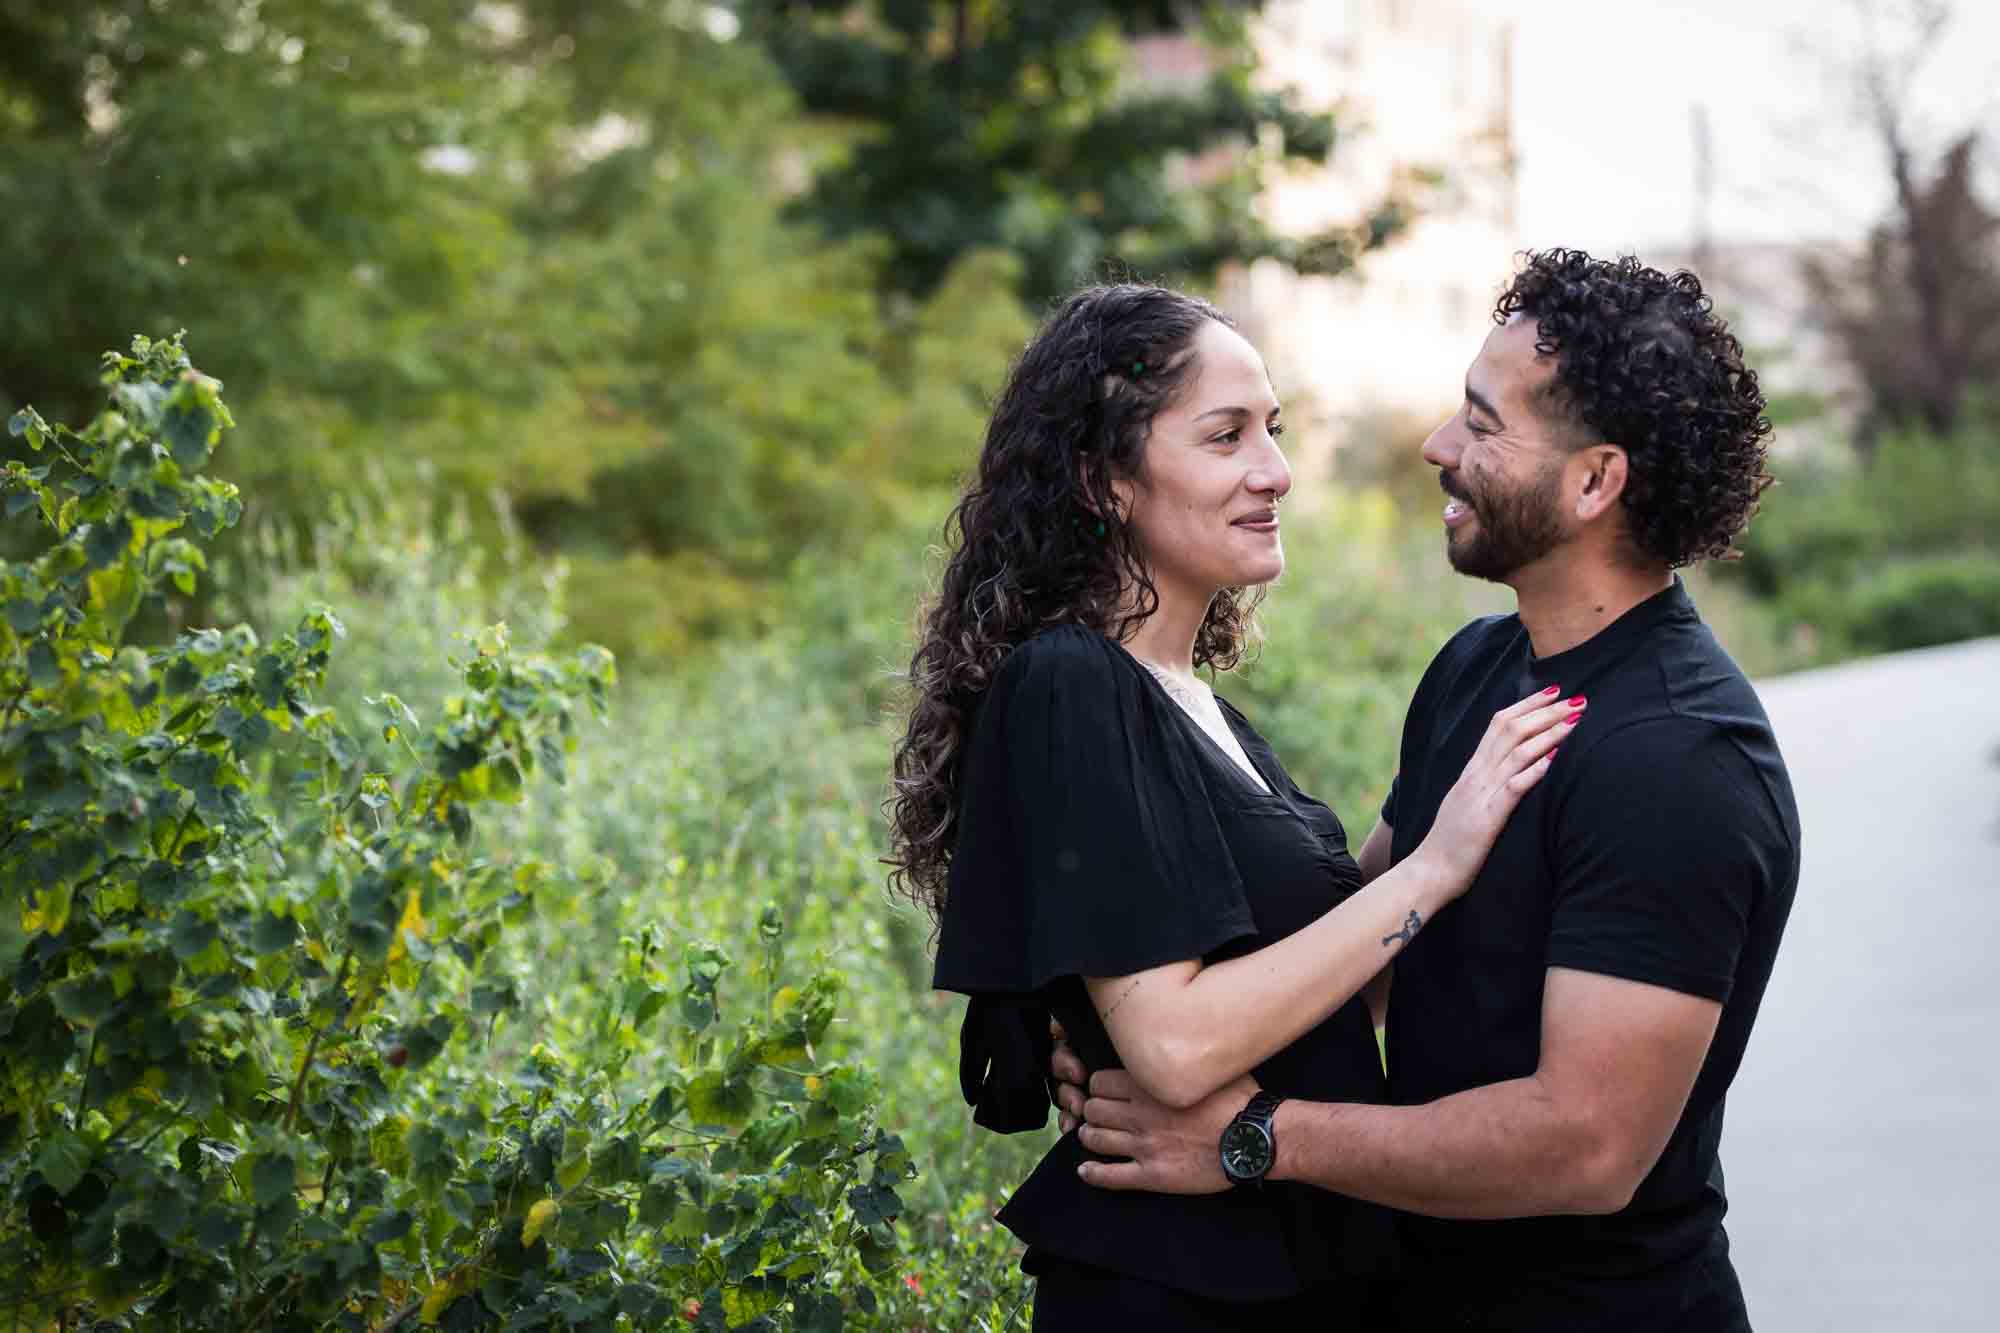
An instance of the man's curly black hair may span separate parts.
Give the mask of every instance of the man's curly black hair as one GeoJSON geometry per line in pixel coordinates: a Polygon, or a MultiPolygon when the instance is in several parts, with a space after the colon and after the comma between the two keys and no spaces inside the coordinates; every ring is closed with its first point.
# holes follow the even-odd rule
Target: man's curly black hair
{"type": "Polygon", "coordinates": [[[1629,256],[1606,262],[1569,248],[1533,252],[1496,304],[1494,319],[1504,325],[1516,312],[1536,322],[1537,352],[1557,358],[1542,407],[1578,447],[1602,441],[1622,446],[1628,457],[1628,479],[1622,496],[1632,540],[1645,557],[1678,568],[1704,558],[1729,560],[1771,477],[1765,472],[1767,438],[1772,430],[1756,374],[1745,364],[1741,344],[1716,314],[1696,275],[1683,271],[1668,275],[1629,256]]]}

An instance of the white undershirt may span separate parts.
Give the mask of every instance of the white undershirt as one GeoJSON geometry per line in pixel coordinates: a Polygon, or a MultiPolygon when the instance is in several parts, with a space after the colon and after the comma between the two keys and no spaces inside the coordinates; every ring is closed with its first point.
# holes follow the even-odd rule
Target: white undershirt
{"type": "Polygon", "coordinates": [[[1268,786],[1250,761],[1207,685],[1198,679],[1182,678],[1145,659],[1135,657],[1175,702],[1244,773],[1262,792],[1269,793],[1268,786]]]}

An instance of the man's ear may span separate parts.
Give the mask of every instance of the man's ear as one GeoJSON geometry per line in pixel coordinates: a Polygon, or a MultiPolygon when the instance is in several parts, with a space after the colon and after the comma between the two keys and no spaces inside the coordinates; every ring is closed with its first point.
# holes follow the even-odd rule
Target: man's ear
{"type": "Polygon", "coordinates": [[[1568,465],[1573,476],[1581,472],[1581,484],[1575,492],[1575,515],[1580,521],[1591,521],[1610,511],[1618,504],[1628,479],[1628,456],[1622,447],[1609,443],[1590,446],[1577,452],[1568,465]]]}

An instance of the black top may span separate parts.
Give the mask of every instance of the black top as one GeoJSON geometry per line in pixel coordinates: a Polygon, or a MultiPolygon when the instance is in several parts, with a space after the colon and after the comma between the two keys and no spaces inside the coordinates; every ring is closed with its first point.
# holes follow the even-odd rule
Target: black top
{"type": "MultiPolygon", "coordinates": [[[[1089,1068],[1117,1068],[1120,1062],[1080,978],[1125,975],[1178,960],[1222,961],[1293,933],[1360,886],[1343,827],[1329,808],[1299,792],[1256,731],[1226,702],[1222,713],[1270,791],[1264,793],[1125,650],[1096,632],[1068,626],[1041,633],[1005,658],[971,719],[959,763],[959,821],[933,984],[972,996],[961,1037],[961,1079],[978,1123],[1005,1133],[1040,1127],[1046,1123],[1047,1017],[1053,1011],[1089,1068]]],[[[1329,1278],[1380,1272],[1392,1256],[1393,1225],[1385,1211],[1322,1192],[1282,1184],[1193,1198],[1095,1191],[1074,1174],[1086,1154],[1073,1133],[1061,1139],[998,1215],[1001,1222],[1036,1250],[1213,1298],[1251,1300],[1288,1296],[1329,1278]]],[[[1316,1100],[1380,1101],[1386,1089],[1365,1004],[1356,1000],[1253,1072],[1269,1091],[1316,1100]]]]}
{"type": "Polygon", "coordinates": [[[1698,616],[1680,579],[1570,651],[1537,661],[1518,615],[1477,620],[1453,638],[1430,665],[1411,705],[1402,740],[1400,776],[1383,809],[1398,861],[1420,843],[1495,712],[1550,684],[1589,698],[1589,710],[1542,782],[1524,799],[1467,895],[1442,910],[1397,960],[1389,1016],[1388,1053],[1392,1101],[1411,1105],[1533,1072],[1538,1064],[1545,970],[1555,965],[1649,983],[1723,1002],[1719,1026],[1684,1113],[1657,1163],[1628,1207],[1614,1215],[1475,1222],[1404,1218],[1401,1233],[1414,1254],[1458,1272],[1503,1271],[1547,1289],[1552,1309],[1576,1304],[1580,1292],[1562,1285],[1604,1276],[1622,1278],[1689,1258],[1714,1246],[1726,1204],[1717,1152],[1725,1092],[1740,1063],[1793,899],[1799,871],[1799,824],[1789,780],[1765,712],[1748,682],[1698,616]]]}

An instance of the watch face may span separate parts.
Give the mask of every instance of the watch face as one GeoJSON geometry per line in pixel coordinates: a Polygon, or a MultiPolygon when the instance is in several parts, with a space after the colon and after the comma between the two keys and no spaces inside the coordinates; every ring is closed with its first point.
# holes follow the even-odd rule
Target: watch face
{"type": "Polygon", "coordinates": [[[1262,1178],[1270,1169],[1274,1156],[1274,1147],[1271,1136],[1262,1125],[1240,1120],[1231,1123],[1224,1131],[1220,1143],[1222,1163],[1226,1174],[1235,1180],[1252,1180],[1262,1178]]]}

